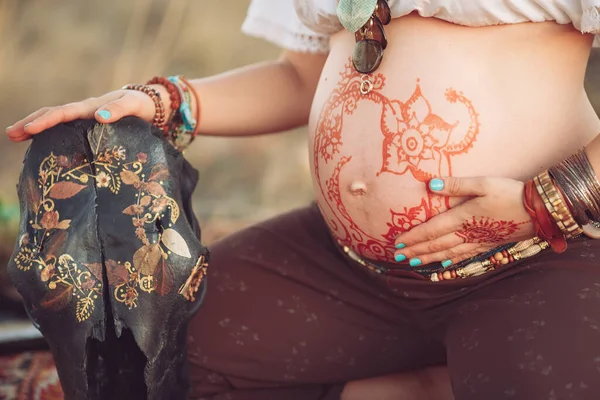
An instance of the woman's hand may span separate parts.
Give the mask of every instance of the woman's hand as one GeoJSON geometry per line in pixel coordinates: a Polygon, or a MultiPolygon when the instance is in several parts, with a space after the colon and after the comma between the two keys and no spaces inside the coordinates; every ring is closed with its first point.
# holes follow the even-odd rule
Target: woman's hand
{"type": "MultiPolygon", "coordinates": [[[[151,98],[142,92],[130,90],[117,90],[96,98],[92,98],[82,101],[59,106],[42,108],[7,128],[6,133],[10,139],[17,142],[27,140],[32,136],[58,124],[79,119],[96,118],[99,122],[108,123],[116,121],[126,116],[137,116],[149,122],[153,120],[155,112],[155,107],[151,98]]],[[[161,94],[163,101],[168,100],[168,95],[163,87],[159,85],[153,85],[161,94]]],[[[170,105],[165,104],[165,109],[170,105]]]]}
{"type": "Polygon", "coordinates": [[[433,193],[454,197],[472,197],[455,207],[435,216],[426,222],[399,236],[396,241],[396,261],[402,261],[408,259],[412,267],[440,261],[447,267],[503,244],[529,239],[535,236],[535,229],[530,217],[523,205],[524,182],[503,178],[450,178],[434,179],[429,182],[429,188],[433,193]]]}

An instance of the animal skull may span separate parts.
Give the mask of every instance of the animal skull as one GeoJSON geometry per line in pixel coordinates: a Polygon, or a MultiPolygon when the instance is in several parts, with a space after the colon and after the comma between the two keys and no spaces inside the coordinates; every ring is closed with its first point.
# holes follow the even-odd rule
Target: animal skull
{"type": "Polygon", "coordinates": [[[56,126],[34,137],[26,155],[18,187],[21,210],[20,234],[9,267],[11,279],[21,294],[31,319],[47,340],[54,357],[66,399],[184,399],[187,395],[186,339],[187,323],[200,306],[206,287],[205,278],[209,252],[200,242],[200,228],[192,210],[191,197],[198,179],[197,171],[162,137],[162,133],[140,119],[129,117],[110,125],[98,124],[93,121],[77,121],[56,126]]]}

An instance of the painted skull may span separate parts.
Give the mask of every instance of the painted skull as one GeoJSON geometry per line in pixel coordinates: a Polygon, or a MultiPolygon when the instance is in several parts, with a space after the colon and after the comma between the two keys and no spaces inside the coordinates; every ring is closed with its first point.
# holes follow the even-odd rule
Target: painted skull
{"type": "Polygon", "coordinates": [[[206,287],[205,278],[209,253],[200,241],[200,228],[192,212],[191,197],[198,179],[197,171],[163,138],[161,132],[137,118],[129,117],[110,125],[97,124],[93,121],[77,121],[55,127],[35,136],[26,155],[18,187],[21,209],[20,235],[9,266],[11,279],[21,294],[30,317],[48,341],[55,360],[66,399],[182,399],[187,397],[186,334],[188,322],[200,305],[206,287]]]}

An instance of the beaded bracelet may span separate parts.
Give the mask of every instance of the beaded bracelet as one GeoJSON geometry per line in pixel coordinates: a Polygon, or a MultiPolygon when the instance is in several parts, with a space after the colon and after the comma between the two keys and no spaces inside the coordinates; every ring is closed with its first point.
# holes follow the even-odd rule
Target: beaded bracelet
{"type": "MultiPolygon", "coordinates": [[[[548,242],[538,237],[533,238],[515,243],[507,246],[503,249],[494,250],[486,254],[479,255],[449,268],[441,270],[436,270],[429,272],[416,272],[435,282],[462,279],[478,276],[490,271],[497,269],[514,262],[534,256],[545,250],[550,246],[548,242]]],[[[338,241],[338,243],[342,249],[351,259],[372,272],[378,274],[385,274],[389,272],[389,269],[363,258],[347,246],[338,241]]]]}
{"type": "Polygon", "coordinates": [[[169,93],[171,113],[169,119],[163,127],[164,134],[168,134],[170,127],[171,123],[173,120],[177,111],[179,108],[182,101],[182,96],[178,86],[170,81],[168,78],[156,76],[147,82],[147,85],[157,84],[161,85],[166,88],[167,92],[169,93]]]}
{"type": "Polygon", "coordinates": [[[162,129],[166,122],[165,117],[165,108],[161,98],[160,94],[157,90],[153,88],[148,85],[136,84],[128,84],[121,89],[129,90],[133,90],[140,91],[148,95],[153,101],[155,105],[155,114],[152,123],[154,125],[160,129],[162,129]]]}
{"type": "Polygon", "coordinates": [[[123,89],[140,91],[150,96],[154,103],[156,110],[154,118],[152,123],[164,132],[172,145],[180,151],[185,150],[198,134],[199,126],[200,104],[197,93],[191,83],[181,76],[162,77],[157,76],[148,81],[146,85],[132,84],[124,86],[123,89]],[[159,92],[150,86],[152,84],[159,84],[166,88],[169,95],[171,112],[168,121],[166,119],[165,108],[159,92]],[[196,118],[192,117],[191,104],[193,100],[196,102],[196,118]]]}
{"type": "Polygon", "coordinates": [[[471,262],[464,266],[452,270],[448,270],[431,274],[429,278],[431,281],[435,282],[460,278],[462,279],[481,275],[489,271],[497,269],[503,266],[514,262],[520,260],[528,258],[538,254],[549,247],[549,243],[537,237],[519,242],[505,250],[496,253],[492,256],[484,260],[471,262]]]}

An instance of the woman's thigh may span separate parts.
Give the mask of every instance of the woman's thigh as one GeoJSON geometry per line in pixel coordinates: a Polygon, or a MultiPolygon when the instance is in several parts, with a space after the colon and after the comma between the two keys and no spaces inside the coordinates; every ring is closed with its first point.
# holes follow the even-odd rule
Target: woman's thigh
{"type": "Polygon", "coordinates": [[[349,264],[336,249],[316,208],[311,207],[295,211],[237,233],[213,246],[206,299],[190,325],[188,339],[193,398],[234,399],[284,398],[289,399],[337,399],[344,383],[351,380],[406,370],[443,361],[443,351],[440,345],[426,338],[367,275],[349,264]]]}
{"type": "Polygon", "coordinates": [[[493,283],[468,296],[448,320],[446,337],[448,364],[456,400],[495,399],[557,400],[600,399],[600,270],[598,245],[584,245],[580,242],[565,255],[551,257],[531,265],[519,273],[493,283]]]}

